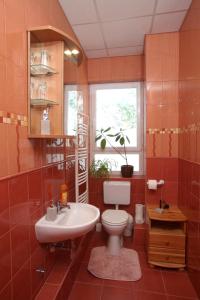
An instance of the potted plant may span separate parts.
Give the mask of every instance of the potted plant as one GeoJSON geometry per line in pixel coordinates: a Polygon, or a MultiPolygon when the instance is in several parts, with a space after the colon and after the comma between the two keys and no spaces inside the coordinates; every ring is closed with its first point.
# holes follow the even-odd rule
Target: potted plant
{"type": "Polygon", "coordinates": [[[93,177],[99,178],[106,177],[106,178],[109,177],[111,170],[111,165],[110,161],[105,159],[106,160],[93,160],[89,170],[90,175],[93,177]]]}
{"type": "Polygon", "coordinates": [[[109,128],[98,130],[97,129],[97,134],[95,140],[96,141],[100,141],[100,145],[101,149],[105,149],[107,143],[122,157],[123,157],[126,163],[127,164],[122,165],[121,167],[121,171],[122,177],[126,177],[127,178],[132,177],[134,168],[133,167],[133,166],[128,164],[127,156],[126,145],[127,142],[130,143],[130,140],[124,131],[126,130],[120,128],[120,129],[116,134],[110,133],[111,127],[107,127],[109,128]],[[117,142],[121,145],[119,146],[123,146],[123,151],[120,151],[117,147],[113,146],[110,140],[110,139],[114,138],[115,142],[117,142]]]}

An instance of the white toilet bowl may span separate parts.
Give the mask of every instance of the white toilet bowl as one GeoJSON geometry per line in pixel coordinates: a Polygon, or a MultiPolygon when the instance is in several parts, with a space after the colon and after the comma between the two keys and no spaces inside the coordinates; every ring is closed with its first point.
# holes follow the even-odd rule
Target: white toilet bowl
{"type": "Polygon", "coordinates": [[[121,237],[122,239],[122,234],[127,225],[128,219],[128,214],[126,211],[122,210],[117,210],[109,209],[105,211],[104,211],[101,218],[102,220],[102,224],[105,230],[109,235],[107,246],[107,248],[108,252],[112,255],[118,255],[122,246],[121,237]]]}

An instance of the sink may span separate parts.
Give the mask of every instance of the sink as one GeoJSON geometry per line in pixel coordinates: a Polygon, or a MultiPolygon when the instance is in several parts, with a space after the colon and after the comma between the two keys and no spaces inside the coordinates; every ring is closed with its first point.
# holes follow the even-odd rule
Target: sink
{"type": "Polygon", "coordinates": [[[68,203],[70,208],[63,208],[57,216],[56,220],[52,221],[47,221],[44,215],[35,225],[35,231],[37,240],[42,243],[57,242],[69,239],[73,239],[81,236],[87,233],[93,229],[100,216],[100,213],[98,208],[92,205],[83,203],[76,203],[70,202],[72,203],[68,203]]]}

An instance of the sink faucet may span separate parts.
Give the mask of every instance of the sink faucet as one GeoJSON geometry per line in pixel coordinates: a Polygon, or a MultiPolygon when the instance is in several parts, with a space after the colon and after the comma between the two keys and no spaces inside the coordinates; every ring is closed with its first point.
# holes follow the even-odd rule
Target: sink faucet
{"type": "Polygon", "coordinates": [[[60,214],[62,209],[65,208],[71,209],[71,208],[69,204],[63,205],[59,202],[61,201],[57,201],[56,204],[57,210],[57,214],[60,214]]]}

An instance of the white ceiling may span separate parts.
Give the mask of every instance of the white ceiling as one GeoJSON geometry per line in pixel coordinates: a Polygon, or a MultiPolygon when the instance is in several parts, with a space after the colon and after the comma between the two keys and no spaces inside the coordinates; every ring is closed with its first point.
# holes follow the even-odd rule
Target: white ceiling
{"type": "Polygon", "coordinates": [[[90,58],[115,56],[132,55],[143,54],[144,34],[178,31],[183,21],[192,0],[59,0],[60,3],[66,15],[86,54],[90,58]]]}

